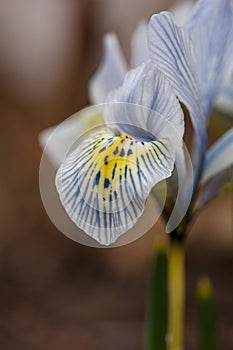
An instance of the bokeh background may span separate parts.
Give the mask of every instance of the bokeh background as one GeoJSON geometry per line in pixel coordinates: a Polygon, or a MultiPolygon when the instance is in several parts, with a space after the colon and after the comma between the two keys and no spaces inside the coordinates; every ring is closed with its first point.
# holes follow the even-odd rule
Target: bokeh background
{"type": "MultiPolygon", "coordinates": [[[[145,301],[156,237],[166,238],[162,222],[158,222],[150,232],[134,243],[120,248],[110,249],[95,249],[82,246],[70,240],[56,230],[45,213],[40,197],[38,179],[41,150],[38,143],[38,135],[40,131],[63,120],[70,115],[88,104],[87,88],[89,79],[96,69],[101,59],[102,35],[110,31],[115,31],[128,58],[130,49],[130,38],[139,20],[150,17],[153,13],[169,8],[175,1],[143,0],[59,0],[1,0],[0,5],[0,141],[1,168],[0,178],[0,348],[4,350],[61,350],[65,349],[96,350],[142,350],[144,323],[145,301]]],[[[207,207],[196,221],[187,242],[187,303],[186,326],[186,349],[193,350],[196,342],[195,319],[195,293],[197,278],[200,274],[208,274],[212,279],[216,296],[218,320],[222,349],[229,350],[233,348],[233,280],[233,197],[231,193],[207,207]]]]}

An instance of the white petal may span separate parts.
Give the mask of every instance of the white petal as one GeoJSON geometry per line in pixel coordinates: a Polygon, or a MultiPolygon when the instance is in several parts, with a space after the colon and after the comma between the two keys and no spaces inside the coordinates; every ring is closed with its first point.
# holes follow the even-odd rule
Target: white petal
{"type": "Polygon", "coordinates": [[[143,212],[146,200],[150,191],[155,184],[171,175],[174,163],[174,158],[170,144],[167,140],[161,140],[150,142],[141,142],[133,140],[127,135],[116,136],[115,132],[106,128],[91,135],[70,154],[60,167],[56,177],[56,184],[60,199],[65,209],[72,220],[89,235],[103,245],[108,245],[114,242],[134,225],[143,212]]]}
{"type": "Polygon", "coordinates": [[[89,85],[89,96],[91,103],[96,104],[103,103],[108,93],[112,90],[118,87],[122,84],[124,77],[127,71],[127,65],[124,56],[122,52],[117,38],[115,34],[111,33],[104,36],[104,51],[102,61],[99,67],[96,72],[91,79],[89,85]]]}
{"type": "Polygon", "coordinates": [[[49,160],[56,169],[60,166],[71,146],[81,135],[89,129],[101,124],[103,124],[102,116],[98,106],[94,106],[96,107],[86,108],[76,113],[70,117],[60,124],[49,128],[43,131],[39,135],[39,142],[49,160]]]}
{"type": "Polygon", "coordinates": [[[206,115],[208,117],[209,112],[216,97],[223,89],[227,87],[232,78],[233,68],[233,5],[231,0],[201,0],[197,2],[191,18],[187,22],[185,26],[189,32],[193,43],[196,63],[195,68],[202,99],[206,115]]]}
{"type": "Polygon", "coordinates": [[[140,65],[149,59],[149,55],[147,41],[147,25],[146,21],[142,21],[138,26],[133,34],[131,45],[131,67],[134,68],[140,65]]]}
{"type": "Polygon", "coordinates": [[[229,167],[233,164],[233,128],[231,128],[228,132],[223,135],[210,149],[207,154],[207,158],[206,159],[204,172],[201,180],[201,184],[203,184],[209,180],[211,178],[225,169],[229,167]]]}

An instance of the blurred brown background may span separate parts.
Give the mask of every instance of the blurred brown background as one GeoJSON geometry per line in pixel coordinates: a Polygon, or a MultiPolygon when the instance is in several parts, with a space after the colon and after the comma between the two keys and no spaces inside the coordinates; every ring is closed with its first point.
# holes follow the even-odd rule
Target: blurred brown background
{"type": "MultiPolygon", "coordinates": [[[[118,34],[123,48],[129,58],[130,37],[140,18],[148,18],[155,12],[168,8],[174,1],[138,0],[88,0],[84,1],[66,0],[2,0],[0,4],[0,110],[1,126],[0,130],[1,148],[0,199],[0,350],[61,350],[65,349],[94,350],[117,349],[134,350],[142,349],[145,299],[153,252],[154,238],[160,235],[165,236],[160,222],[147,234],[136,242],[124,247],[106,250],[84,247],[70,240],[56,230],[44,211],[39,195],[38,172],[41,153],[37,139],[39,131],[61,121],[87,104],[87,81],[100,62],[102,45],[101,38],[106,31],[113,31],[118,34]]],[[[233,305],[232,290],[233,260],[232,222],[233,198],[230,194],[205,209],[195,224],[187,242],[187,298],[186,337],[187,349],[195,349],[195,287],[198,275],[207,273],[212,279],[216,294],[222,349],[233,349],[233,305]]]]}

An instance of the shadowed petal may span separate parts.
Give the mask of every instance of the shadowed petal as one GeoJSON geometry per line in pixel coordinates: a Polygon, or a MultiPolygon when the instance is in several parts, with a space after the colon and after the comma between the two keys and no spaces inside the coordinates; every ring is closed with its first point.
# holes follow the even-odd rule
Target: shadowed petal
{"type": "Polygon", "coordinates": [[[103,103],[108,93],[112,90],[118,87],[122,84],[124,77],[127,71],[127,65],[124,56],[122,52],[117,38],[115,34],[107,34],[104,38],[104,52],[102,61],[97,71],[93,76],[90,81],[89,86],[89,95],[90,99],[93,104],[103,103]]]}
{"type": "Polygon", "coordinates": [[[154,185],[160,181],[170,176],[174,165],[174,157],[172,153],[170,144],[166,139],[150,142],[138,142],[125,135],[118,135],[110,129],[106,128],[94,133],[79,145],[67,158],[60,167],[56,177],[56,186],[63,206],[72,220],[89,235],[103,245],[108,245],[116,241],[119,236],[131,228],[142,214],[147,196],[154,185]]]}
{"type": "Polygon", "coordinates": [[[201,181],[202,184],[209,180],[212,177],[219,173],[233,164],[233,128],[232,128],[217,141],[210,149],[207,153],[207,154],[204,171],[201,181]]]}

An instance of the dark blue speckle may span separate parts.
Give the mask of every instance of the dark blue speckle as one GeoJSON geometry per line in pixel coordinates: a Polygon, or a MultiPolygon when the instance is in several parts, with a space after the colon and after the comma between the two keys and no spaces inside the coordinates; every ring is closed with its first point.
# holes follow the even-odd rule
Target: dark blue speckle
{"type": "Polygon", "coordinates": [[[110,185],[110,180],[107,178],[105,178],[104,183],[104,188],[108,188],[110,185]]]}
{"type": "Polygon", "coordinates": [[[125,150],[123,148],[120,153],[120,157],[124,157],[125,155],[125,150]]]}
{"type": "Polygon", "coordinates": [[[95,185],[99,185],[100,178],[101,174],[101,172],[99,171],[96,176],[95,181],[95,185]]]}
{"type": "Polygon", "coordinates": [[[124,174],[126,180],[128,167],[126,164],[125,169],[125,171],[124,174]]]}
{"type": "Polygon", "coordinates": [[[101,153],[106,150],[106,146],[105,146],[101,149],[100,149],[99,153],[101,153]]]}
{"type": "Polygon", "coordinates": [[[114,179],[116,169],[117,165],[117,163],[115,163],[114,166],[112,173],[112,179],[114,179]]]}

